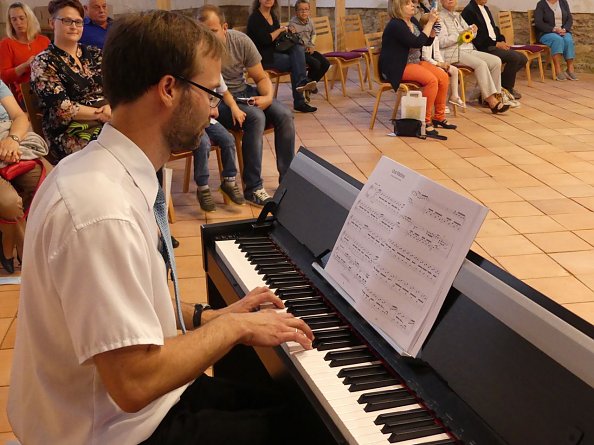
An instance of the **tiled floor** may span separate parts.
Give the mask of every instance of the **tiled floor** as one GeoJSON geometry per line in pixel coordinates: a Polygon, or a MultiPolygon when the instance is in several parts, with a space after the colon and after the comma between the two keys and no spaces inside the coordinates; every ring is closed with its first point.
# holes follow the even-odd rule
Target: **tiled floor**
{"type": "MultiPolygon", "coordinates": [[[[594,152],[594,75],[582,74],[580,82],[534,82],[530,88],[521,77],[516,88],[523,93],[522,106],[503,115],[493,115],[486,109],[473,106],[449,120],[459,125],[457,131],[442,131],[450,137],[445,142],[387,137],[390,131],[389,118],[394,95],[385,93],[374,131],[368,128],[375,98],[370,92],[361,92],[353,82],[349,82],[348,97],[342,97],[339,87],[332,92],[330,104],[317,95],[312,103],[320,108],[315,114],[296,114],[297,144],[303,145],[363,182],[383,154],[487,206],[491,209],[472,249],[594,324],[594,152]]],[[[178,221],[172,225],[172,233],[182,242],[176,253],[183,298],[194,303],[206,301],[205,281],[200,246],[200,224],[216,221],[256,217],[260,209],[249,206],[229,207],[224,205],[219,194],[215,193],[220,210],[207,216],[197,205],[193,187],[190,194],[181,193],[181,177],[182,161],[176,161],[173,197],[178,221]]],[[[5,412],[12,350],[14,343],[19,286],[0,286],[0,443],[12,436],[5,412]]],[[[263,172],[266,186],[271,193],[278,186],[271,136],[266,137],[263,172]]],[[[211,158],[212,188],[219,186],[215,160],[211,158]]],[[[290,97],[287,85],[282,85],[278,97],[289,105],[290,97]]]]}

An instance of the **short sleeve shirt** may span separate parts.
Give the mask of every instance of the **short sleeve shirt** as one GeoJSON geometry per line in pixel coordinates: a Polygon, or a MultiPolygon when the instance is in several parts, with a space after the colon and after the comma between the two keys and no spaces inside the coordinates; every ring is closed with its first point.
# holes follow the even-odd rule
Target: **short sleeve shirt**
{"type": "Polygon", "coordinates": [[[222,74],[229,90],[233,94],[244,91],[247,86],[244,75],[246,69],[254,66],[261,62],[261,55],[252,40],[245,34],[235,30],[231,29],[227,30],[226,39],[228,58],[223,63],[222,74]]]}
{"type": "MultiPolygon", "coordinates": [[[[0,100],[4,99],[4,98],[9,96],[13,96],[12,93],[8,87],[4,82],[0,80],[0,100]]],[[[0,122],[4,122],[10,120],[10,118],[5,108],[0,104],[0,122]]]]}

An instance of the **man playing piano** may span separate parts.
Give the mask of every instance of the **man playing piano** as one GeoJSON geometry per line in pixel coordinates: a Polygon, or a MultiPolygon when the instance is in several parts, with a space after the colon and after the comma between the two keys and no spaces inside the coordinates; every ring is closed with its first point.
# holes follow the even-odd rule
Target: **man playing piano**
{"type": "Polygon", "coordinates": [[[312,332],[304,322],[292,316],[271,311],[252,312],[263,303],[284,306],[267,288],[257,288],[235,304],[218,311],[183,304],[182,319],[176,319],[167,284],[165,258],[171,258],[160,190],[154,175],[174,151],[195,147],[219,98],[212,90],[218,86],[223,48],[214,35],[190,19],[171,12],[155,11],[126,17],[113,24],[104,49],[103,66],[105,92],[114,112],[96,142],[62,162],[52,173],[37,194],[30,216],[24,256],[18,325],[8,409],[9,418],[16,436],[24,444],[267,444],[285,442],[279,435],[282,412],[266,394],[232,386],[202,373],[236,344],[271,346],[294,340],[311,349],[312,332]],[[186,335],[177,335],[176,326],[199,327],[186,335]]]}

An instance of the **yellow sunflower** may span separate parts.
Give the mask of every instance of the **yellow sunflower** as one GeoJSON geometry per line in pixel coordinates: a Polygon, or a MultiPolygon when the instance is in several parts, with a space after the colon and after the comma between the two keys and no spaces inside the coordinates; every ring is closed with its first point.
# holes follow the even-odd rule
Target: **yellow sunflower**
{"type": "Polygon", "coordinates": [[[470,31],[467,30],[459,34],[457,43],[460,45],[464,43],[471,43],[474,38],[474,34],[470,31]]]}

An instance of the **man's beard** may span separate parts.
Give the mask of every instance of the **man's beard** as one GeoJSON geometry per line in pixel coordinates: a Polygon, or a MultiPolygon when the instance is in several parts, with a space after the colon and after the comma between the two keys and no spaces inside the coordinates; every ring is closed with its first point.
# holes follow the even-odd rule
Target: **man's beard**
{"type": "Polygon", "coordinates": [[[189,90],[184,92],[179,105],[173,113],[169,121],[165,127],[164,138],[169,147],[171,152],[176,153],[195,149],[199,144],[204,128],[199,125],[192,125],[192,119],[196,112],[193,108],[189,90]]]}

